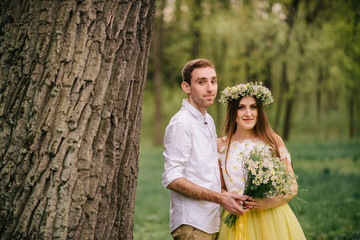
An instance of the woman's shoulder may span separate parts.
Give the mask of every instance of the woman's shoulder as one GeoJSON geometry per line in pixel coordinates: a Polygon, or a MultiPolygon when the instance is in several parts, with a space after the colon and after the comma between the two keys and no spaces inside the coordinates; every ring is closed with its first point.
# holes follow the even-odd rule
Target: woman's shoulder
{"type": "Polygon", "coordinates": [[[228,137],[224,136],[217,139],[217,151],[220,152],[221,152],[222,149],[226,147],[227,138],[228,137]]]}
{"type": "Polygon", "coordinates": [[[275,139],[279,148],[282,147],[286,148],[285,145],[285,144],[282,138],[277,134],[275,134],[275,139]]]}
{"type": "Polygon", "coordinates": [[[289,153],[283,140],[279,135],[276,135],[276,139],[278,144],[278,148],[280,156],[280,159],[287,159],[288,162],[291,163],[291,158],[290,153],[289,153]]]}

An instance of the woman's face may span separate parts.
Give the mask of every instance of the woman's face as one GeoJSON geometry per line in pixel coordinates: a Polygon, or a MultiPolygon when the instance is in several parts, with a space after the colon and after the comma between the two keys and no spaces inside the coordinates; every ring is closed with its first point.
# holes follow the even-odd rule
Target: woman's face
{"type": "Polygon", "coordinates": [[[254,128],[257,122],[258,110],[255,97],[251,96],[245,96],[240,100],[236,119],[238,129],[239,128],[243,130],[250,130],[254,128]]]}

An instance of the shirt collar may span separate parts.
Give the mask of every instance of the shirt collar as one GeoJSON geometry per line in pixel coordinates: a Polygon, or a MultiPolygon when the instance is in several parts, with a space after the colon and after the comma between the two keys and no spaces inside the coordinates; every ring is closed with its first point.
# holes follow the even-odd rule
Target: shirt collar
{"type": "Polygon", "coordinates": [[[189,110],[195,117],[197,119],[201,121],[204,121],[206,119],[207,113],[206,111],[205,114],[203,114],[196,108],[188,102],[188,99],[183,99],[183,101],[182,106],[189,110]]]}

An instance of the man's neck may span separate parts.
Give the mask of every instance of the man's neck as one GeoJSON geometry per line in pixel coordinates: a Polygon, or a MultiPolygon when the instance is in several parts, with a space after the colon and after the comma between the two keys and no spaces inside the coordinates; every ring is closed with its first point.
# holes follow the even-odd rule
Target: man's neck
{"type": "Polygon", "coordinates": [[[204,115],[207,113],[207,108],[202,108],[198,106],[192,101],[190,99],[186,99],[186,101],[190,104],[200,112],[204,115]]]}

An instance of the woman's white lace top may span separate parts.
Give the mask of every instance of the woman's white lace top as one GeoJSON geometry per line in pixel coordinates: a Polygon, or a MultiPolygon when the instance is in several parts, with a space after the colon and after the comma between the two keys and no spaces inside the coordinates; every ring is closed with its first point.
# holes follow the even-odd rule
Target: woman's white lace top
{"type": "MultiPolygon", "coordinates": [[[[230,144],[230,148],[227,157],[227,167],[226,165],[227,173],[225,167],[226,146],[221,147],[218,156],[221,167],[221,169],[227,190],[228,191],[235,191],[242,195],[244,191],[245,185],[245,181],[246,173],[244,167],[244,163],[242,157],[244,155],[248,155],[252,149],[256,146],[262,147],[265,146],[269,146],[269,152],[271,147],[259,139],[254,140],[245,140],[241,142],[234,141],[230,144]]],[[[291,163],[290,155],[285,147],[280,147],[279,150],[281,159],[287,159],[291,163]]]]}

